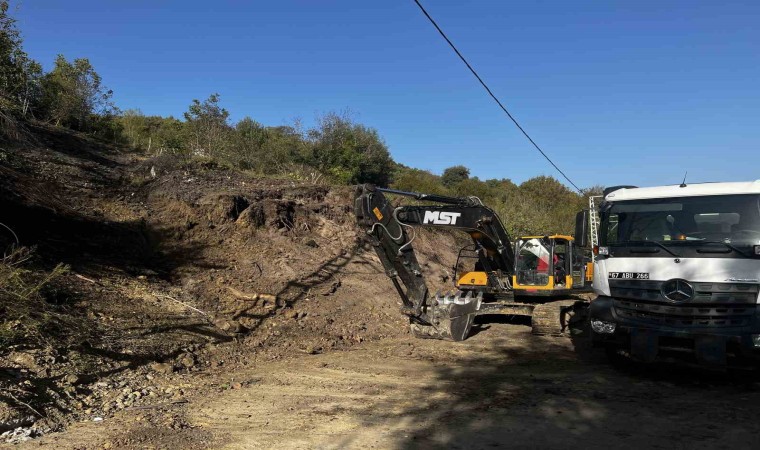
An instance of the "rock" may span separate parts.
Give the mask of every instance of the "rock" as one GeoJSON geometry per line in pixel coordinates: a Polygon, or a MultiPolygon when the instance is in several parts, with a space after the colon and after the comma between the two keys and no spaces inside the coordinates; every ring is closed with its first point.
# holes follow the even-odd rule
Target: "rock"
{"type": "Polygon", "coordinates": [[[303,244],[309,247],[316,248],[320,247],[319,246],[319,244],[313,239],[308,238],[303,241],[303,244]]]}
{"type": "Polygon", "coordinates": [[[7,359],[17,365],[30,370],[31,371],[37,373],[41,371],[42,367],[37,364],[35,356],[32,353],[19,351],[15,351],[8,355],[7,359]]]}
{"type": "Polygon", "coordinates": [[[190,369],[194,367],[196,363],[195,356],[191,353],[184,353],[178,357],[177,362],[181,366],[187,369],[190,369]]]}
{"type": "Polygon", "coordinates": [[[231,325],[229,321],[223,318],[215,318],[212,323],[216,327],[224,331],[229,331],[231,327],[231,325]]]}
{"type": "Polygon", "coordinates": [[[30,425],[34,422],[35,418],[19,408],[14,408],[8,404],[0,400],[0,432],[3,432],[30,425]]]}
{"type": "Polygon", "coordinates": [[[155,362],[157,363],[152,363],[150,366],[151,370],[155,371],[155,372],[163,374],[169,374],[173,372],[174,368],[172,364],[166,363],[161,363],[155,362]]]}
{"type": "Polygon", "coordinates": [[[18,444],[29,440],[35,437],[32,428],[16,428],[15,430],[9,431],[0,434],[0,442],[5,442],[11,444],[18,444]]]}
{"type": "Polygon", "coordinates": [[[305,352],[305,353],[313,355],[321,353],[322,349],[310,345],[306,347],[305,352]]]}
{"type": "Polygon", "coordinates": [[[75,374],[68,374],[64,379],[65,382],[69,384],[78,384],[80,380],[79,376],[75,374]]]}

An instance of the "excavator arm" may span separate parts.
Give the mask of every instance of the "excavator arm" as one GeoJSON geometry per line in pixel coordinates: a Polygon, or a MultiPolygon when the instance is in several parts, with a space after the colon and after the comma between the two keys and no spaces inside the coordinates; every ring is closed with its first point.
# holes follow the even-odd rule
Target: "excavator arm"
{"type": "Polygon", "coordinates": [[[366,184],[357,187],[354,209],[358,225],[365,228],[387,274],[392,281],[403,303],[402,312],[409,316],[413,331],[420,337],[446,338],[458,341],[465,338],[482,303],[484,293],[501,293],[511,291],[510,281],[514,265],[514,255],[510,239],[497,214],[474,197],[461,198],[385,189],[366,184]],[[486,286],[453,294],[430,296],[425,280],[412,246],[417,226],[457,229],[468,233],[471,237],[478,255],[478,269],[487,275],[486,286]],[[430,206],[408,205],[394,207],[383,193],[396,194],[439,204],[430,206]]]}

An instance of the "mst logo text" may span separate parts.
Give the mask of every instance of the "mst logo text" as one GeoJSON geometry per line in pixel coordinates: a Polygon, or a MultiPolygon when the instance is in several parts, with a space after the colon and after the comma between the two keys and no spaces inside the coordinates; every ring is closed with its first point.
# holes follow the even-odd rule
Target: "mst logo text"
{"type": "Polygon", "coordinates": [[[458,219],[461,215],[461,213],[446,212],[438,211],[425,211],[423,220],[423,224],[450,225],[455,225],[458,219]]]}

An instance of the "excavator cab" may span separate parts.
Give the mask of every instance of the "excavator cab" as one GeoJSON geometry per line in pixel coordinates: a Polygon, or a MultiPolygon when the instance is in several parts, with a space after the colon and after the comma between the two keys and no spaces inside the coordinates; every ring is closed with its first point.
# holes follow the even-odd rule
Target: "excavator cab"
{"type": "Polygon", "coordinates": [[[512,284],[516,296],[555,296],[590,291],[593,272],[593,268],[589,251],[576,246],[574,237],[565,235],[553,235],[549,236],[523,236],[515,240],[515,267],[512,284]]]}

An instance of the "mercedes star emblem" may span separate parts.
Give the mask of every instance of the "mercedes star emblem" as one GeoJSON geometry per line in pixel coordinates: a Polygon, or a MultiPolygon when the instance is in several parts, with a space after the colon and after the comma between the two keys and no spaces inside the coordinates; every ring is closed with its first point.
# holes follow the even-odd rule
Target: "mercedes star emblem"
{"type": "Polygon", "coordinates": [[[661,292],[664,297],[675,302],[681,302],[689,300],[694,297],[694,290],[691,284],[685,280],[681,279],[672,279],[663,283],[661,287],[661,292]]]}

